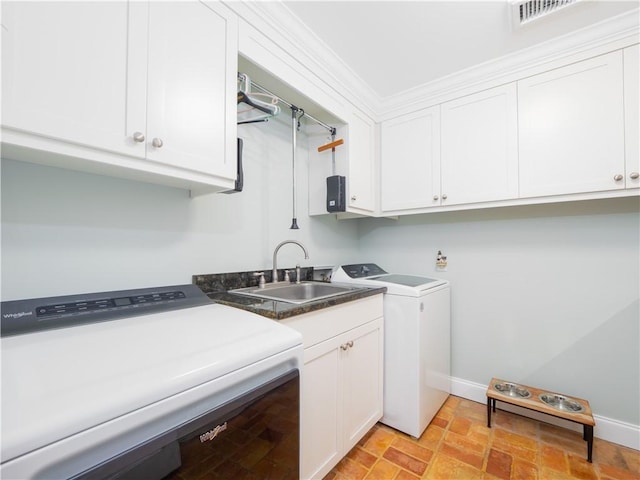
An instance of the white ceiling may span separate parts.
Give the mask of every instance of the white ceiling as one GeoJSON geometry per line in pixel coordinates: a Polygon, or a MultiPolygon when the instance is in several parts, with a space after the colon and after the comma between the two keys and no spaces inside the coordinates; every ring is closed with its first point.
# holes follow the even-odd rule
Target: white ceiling
{"type": "Polygon", "coordinates": [[[432,0],[410,1],[351,1],[333,0],[311,1],[296,0],[282,2],[355,72],[382,99],[476,65],[498,58],[585,27],[640,6],[640,0],[614,0],[581,1],[546,17],[516,29],[512,27],[509,0],[478,1],[432,0]]]}

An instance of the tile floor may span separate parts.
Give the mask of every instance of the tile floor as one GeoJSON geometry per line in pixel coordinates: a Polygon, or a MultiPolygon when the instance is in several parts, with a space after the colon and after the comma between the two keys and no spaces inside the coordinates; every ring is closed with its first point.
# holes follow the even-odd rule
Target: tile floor
{"type": "Polygon", "coordinates": [[[570,479],[597,480],[640,480],[640,452],[598,439],[594,441],[593,464],[586,462],[586,443],[582,438],[582,433],[540,422],[500,410],[492,415],[492,428],[486,428],[486,405],[450,396],[419,440],[378,423],[325,478],[325,480],[413,480],[417,479],[506,480],[566,480],[570,479]]]}

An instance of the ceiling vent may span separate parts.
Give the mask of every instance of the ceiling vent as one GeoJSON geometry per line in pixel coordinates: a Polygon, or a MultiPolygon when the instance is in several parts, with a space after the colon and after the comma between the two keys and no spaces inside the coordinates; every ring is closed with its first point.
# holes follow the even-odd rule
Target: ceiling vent
{"type": "Polygon", "coordinates": [[[575,3],[581,0],[512,0],[512,11],[514,27],[519,27],[549,15],[575,3]]]}

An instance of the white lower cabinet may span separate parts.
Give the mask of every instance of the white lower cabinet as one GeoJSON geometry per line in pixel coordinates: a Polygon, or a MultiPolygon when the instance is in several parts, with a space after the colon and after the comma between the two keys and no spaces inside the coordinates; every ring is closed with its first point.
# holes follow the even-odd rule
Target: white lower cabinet
{"type": "Polygon", "coordinates": [[[520,167],[520,197],[594,192],[621,189],[625,187],[623,75],[623,63],[622,50],[611,53],[536,75],[518,82],[519,147],[520,167]]]}
{"type": "Polygon", "coordinates": [[[333,468],[382,416],[383,374],[383,319],[382,294],[289,319],[285,323],[303,334],[304,355],[301,395],[301,479],[321,479],[333,468]]]}

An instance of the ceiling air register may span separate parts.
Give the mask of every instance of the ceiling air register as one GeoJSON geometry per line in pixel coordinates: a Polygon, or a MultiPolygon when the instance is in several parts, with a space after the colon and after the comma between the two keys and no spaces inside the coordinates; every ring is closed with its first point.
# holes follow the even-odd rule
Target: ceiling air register
{"type": "Polygon", "coordinates": [[[581,0],[511,0],[514,27],[521,26],[544,17],[550,14],[558,11],[568,6],[578,3],[581,0]]]}

